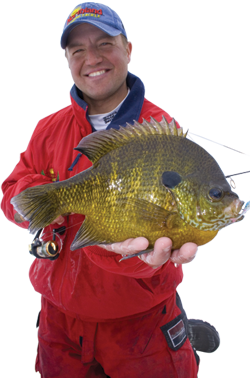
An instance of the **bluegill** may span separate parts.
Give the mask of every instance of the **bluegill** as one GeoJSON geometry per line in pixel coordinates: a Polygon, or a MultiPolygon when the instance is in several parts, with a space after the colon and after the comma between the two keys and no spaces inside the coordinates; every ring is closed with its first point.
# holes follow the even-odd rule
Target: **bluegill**
{"type": "Polygon", "coordinates": [[[85,219],[78,232],[71,246],[72,250],[91,245],[113,243],[140,236],[146,237],[149,241],[149,250],[159,237],[166,236],[173,240],[173,250],[188,242],[193,242],[199,245],[205,244],[214,238],[220,229],[244,218],[241,212],[244,202],[239,200],[237,194],[233,192],[221,169],[213,157],[199,145],[187,139],[181,127],[177,129],[174,121],[169,124],[163,116],[161,123],[151,118],[151,122],[145,121],[141,124],[137,122],[132,125],[93,133],[82,139],[76,149],[87,156],[93,164],[90,168],[65,181],[29,188],[12,198],[11,202],[16,210],[24,219],[29,221],[29,229],[32,234],[49,224],[60,215],[73,212],[85,215],[85,219]]]}

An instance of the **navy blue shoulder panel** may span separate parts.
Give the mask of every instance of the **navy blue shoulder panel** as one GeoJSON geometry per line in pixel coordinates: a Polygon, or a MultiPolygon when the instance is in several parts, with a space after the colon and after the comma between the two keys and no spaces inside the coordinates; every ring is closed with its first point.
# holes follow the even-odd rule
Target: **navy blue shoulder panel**
{"type": "Polygon", "coordinates": [[[77,88],[75,84],[74,84],[72,88],[71,89],[70,94],[71,96],[78,105],[86,111],[87,105],[87,104],[81,97],[81,93],[79,89],[77,88]]]}
{"type": "Polygon", "coordinates": [[[126,122],[134,124],[133,123],[134,120],[138,121],[139,117],[140,117],[141,111],[143,105],[145,92],[144,85],[140,79],[136,76],[128,72],[127,80],[127,84],[130,89],[130,92],[126,99],[123,103],[119,111],[113,119],[107,128],[107,129],[114,128],[119,129],[119,126],[126,126],[126,122]]]}
{"type": "MultiPolygon", "coordinates": [[[[83,100],[81,91],[78,88],[75,83],[71,89],[70,94],[71,96],[78,105],[86,112],[88,106],[86,102],[83,100]]],[[[91,124],[89,117],[87,112],[86,114],[86,117],[90,124],[91,124]]],[[[92,125],[91,125],[93,133],[95,131],[96,131],[93,127],[92,125]]]]}

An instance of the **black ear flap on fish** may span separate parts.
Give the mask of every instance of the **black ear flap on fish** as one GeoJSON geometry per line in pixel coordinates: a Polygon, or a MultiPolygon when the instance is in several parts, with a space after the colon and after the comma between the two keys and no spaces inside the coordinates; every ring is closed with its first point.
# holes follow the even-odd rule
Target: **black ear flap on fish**
{"type": "Polygon", "coordinates": [[[162,182],[164,186],[170,189],[172,189],[178,185],[182,180],[182,178],[177,172],[173,171],[165,171],[162,175],[162,182]]]}

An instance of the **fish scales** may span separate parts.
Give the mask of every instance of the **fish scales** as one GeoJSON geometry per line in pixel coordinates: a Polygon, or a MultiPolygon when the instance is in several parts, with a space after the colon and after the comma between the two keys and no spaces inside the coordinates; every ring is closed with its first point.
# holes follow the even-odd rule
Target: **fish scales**
{"type": "MultiPolygon", "coordinates": [[[[183,151],[182,153],[179,139],[174,140],[165,135],[163,136],[152,136],[145,141],[141,140],[139,144],[135,142],[111,152],[109,156],[103,157],[98,168],[100,175],[104,176],[103,182],[108,186],[102,188],[102,193],[110,193],[111,199],[107,194],[104,198],[108,206],[106,207],[98,203],[98,198],[93,198],[94,202],[97,206],[93,210],[93,222],[96,213],[98,213],[98,221],[100,218],[106,236],[110,235],[105,241],[106,243],[117,239],[117,233],[123,241],[130,237],[143,236],[147,236],[151,246],[157,238],[163,236],[171,236],[174,240],[179,233],[179,243],[175,244],[177,249],[183,242],[183,235],[189,233],[191,238],[194,238],[194,230],[189,228],[179,219],[179,225],[182,229],[182,233],[174,227],[170,232],[171,221],[166,228],[166,219],[154,226],[146,217],[138,217],[138,207],[135,201],[129,201],[130,198],[143,200],[145,206],[152,203],[169,211],[173,210],[173,198],[166,190],[162,184],[161,179],[162,171],[177,169],[180,173],[184,173],[183,166],[183,151]],[[110,223],[116,218],[121,227],[111,228],[110,223]],[[113,160],[119,168],[119,173],[117,173],[112,164],[113,160]],[[128,162],[123,156],[133,156],[128,162]],[[114,203],[114,206],[109,207],[109,202],[114,203]],[[102,210],[102,217],[98,211],[102,210]],[[117,213],[118,209],[122,214],[117,213]],[[129,224],[126,223],[129,218],[129,224]],[[146,149],[147,153],[144,158],[146,149]]],[[[200,235],[200,238],[212,237],[209,235],[200,235]]],[[[192,172],[189,168],[185,174],[192,172]]],[[[148,212],[152,211],[149,205],[148,212]]],[[[158,214],[155,215],[157,221],[158,214]]],[[[164,214],[165,218],[169,214],[164,214]]],[[[173,217],[172,223],[176,216],[173,217]]]]}
{"type": "Polygon", "coordinates": [[[220,229],[234,222],[243,219],[240,213],[243,203],[231,189],[223,173],[214,158],[198,145],[183,136],[182,130],[177,130],[175,124],[169,125],[164,117],[160,123],[152,119],[151,122],[137,123],[118,130],[107,130],[95,133],[83,138],[77,149],[86,155],[93,163],[92,167],[65,181],[28,189],[12,199],[12,203],[19,214],[30,221],[30,231],[33,232],[48,225],[58,216],[65,213],[77,213],[85,215],[85,219],[71,246],[72,250],[90,245],[116,242],[144,235],[149,241],[149,248],[153,247],[154,243],[159,237],[166,236],[172,239],[174,249],[189,241],[202,245],[213,239],[220,229]]]}

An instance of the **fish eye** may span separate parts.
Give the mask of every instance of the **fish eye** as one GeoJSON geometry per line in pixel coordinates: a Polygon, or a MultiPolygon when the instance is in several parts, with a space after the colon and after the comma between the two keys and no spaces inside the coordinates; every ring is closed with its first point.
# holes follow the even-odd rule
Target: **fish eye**
{"type": "Polygon", "coordinates": [[[176,172],[172,171],[165,171],[162,175],[162,182],[165,187],[172,189],[179,184],[182,180],[181,176],[176,172]]]}
{"type": "Polygon", "coordinates": [[[210,189],[210,190],[208,194],[209,198],[214,201],[218,201],[222,199],[224,195],[224,193],[221,189],[217,188],[214,188],[210,189]]]}

